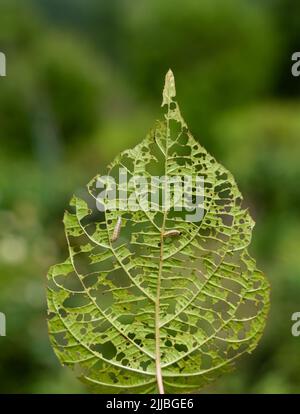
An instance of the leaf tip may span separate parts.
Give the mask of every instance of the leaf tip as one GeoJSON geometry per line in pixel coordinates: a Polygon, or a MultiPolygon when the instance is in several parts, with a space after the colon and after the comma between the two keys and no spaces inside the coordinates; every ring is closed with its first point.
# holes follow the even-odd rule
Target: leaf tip
{"type": "Polygon", "coordinates": [[[173,78],[174,80],[174,75],[172,70],[170,67],[167,73],[166,72],[166,77],[173,78]]]}
{"type": "Polygon", "coordinates": [[[170,69],[169,69],[165,77],[165,82],[163,92],[163,97],[162,106],[167,105],[165,104],[169,105],[172,101],[172,97],[173,99],[176,95],[175,79],[174,76],[173,71],[170,69]]]}

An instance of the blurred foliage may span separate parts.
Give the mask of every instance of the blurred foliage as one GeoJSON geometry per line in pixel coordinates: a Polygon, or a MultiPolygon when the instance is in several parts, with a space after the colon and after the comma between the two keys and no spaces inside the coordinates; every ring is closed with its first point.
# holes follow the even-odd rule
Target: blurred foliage
{"type": "Polygon", "coordinates": [[[130,68],[130,82],[136,84],[140,91],[157,99],[161,86],[161,80],[168,67],[172,67],[176,74],[177,83],[188,123],[192,125],[196,135],[202,134],[211,141],[210,126],[219,115],[223,111],[243,104],[269,90],[273,80],[269,75],[274,69],[276,58],[276,33],[273,29],[272,20],[264,10],[248,2],[208,0],[202,1],[200,8],[197,0],[186,2],[183,8],[181,0],[168,0],[163,2],[155,0],[150,2],[140,1],[137,6],[131,2],[128,6],[128,39],[123,48],[126,52],[127,63],[130,68]],[[201,97],[200,101],[196,98],[201,97]]]}
{"type": "Polygon", "coordinates": [[[45,27],[42,21],[37,21],[37,17],[24,6],[12,2],[3,4],[4,9],[0,15],[0,46],[7,54],[10,75],[3,84],[1,88],[0,105],[0,120],[2,127],[0,133],[0,140],[9,144],[3,146],[2,151],[8,151],[13,155],[19,154],[32,156],[35,151],[41,158],[44,163],[47,158],[57,159],[65,142],[72,145],[97,129],[101,121],[101,103],[103,96],[103,78],[99,69],[101,65],[98,58],[89,51],[89,47],[75,37],[45,27]],[[4,30],[8,21],[8,31],[4,30]]]}
{"type": "Polygon", "coordinates": [[[300,81],[290,75],[291,54],[299,48],[299,21],[300,3],[292,0],[256,1],[188,0],[184,3],[177,0],[131,2],[127,0],[29,0],[25,3],[14,0],[0,0],[0,49],[7,54],[7,77],[0,80],[0,309],[7,317],[7,336],[0,339],[0,392],[86,392],[73,375],[60,367],[49,344],[45,318],[45,275],[50,265],[66,257],[62,220],[63,210],[71,195],[97,173],[101,173],[116,154],[140,141],[158,114],[156,110],[165,72],[171,66],[176,76],[178,93],[185,117],[196,137],[233,173],[257,223],[254,233],[252,252],[272,283],[272,306],[266,332],[256,351],[240,363],[236,372],[223,378],[206,392],[300,392],[299,339],[291,336],[291,314],[300,310],[300,258],[298,253],[300,228],[299,201],[300,153],[300,81]]]}

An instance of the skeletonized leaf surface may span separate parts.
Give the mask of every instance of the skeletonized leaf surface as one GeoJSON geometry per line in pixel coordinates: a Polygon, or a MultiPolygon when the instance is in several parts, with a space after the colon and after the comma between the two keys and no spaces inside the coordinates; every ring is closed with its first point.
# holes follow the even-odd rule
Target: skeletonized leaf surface
{"type": "MultiPolygon", "coordinates": [[[[144,207],[142,193],[136,211],[107,209],[103,214],[95,207],[99,190],[96,177],[88,184],[86,193],[72,198],[69,211],[65,213],[64,222],[70,257],[65,262],[51,267],[48,276],[49,333],[54,350],[62,364],[72,367],[80,378],[100,393],[157,393],[156,365],[157,361],[157,342],[159,346],[160,366],[165,391],[171,393],[190,392],[201,388],[232,367],[238,356],[255,348],[263,331],[269,306],[269,284],[247,251],[254,223],[249,214],[241,205],[242,198],[232,175],[221,165],[193,138],[181,116],[175,97],[175,84],[173,74],[169,70],[163,94],[164,118],[138,146],[119,155],[109,167],[109,176],[116,177],[120,168],[126,169],[129,178],[138,175],[150,178],[154,171],[166,176],[199,175],[204,176],[204,217],[198,222],[187,222],[183,216],[172,211],[147,211],[144,207]],[[116,242],[111,241],[118,217],[122,218],[120,236],[116,242]],[[180,237],[163,238],[162,234],[172,228],[180,231],[180,237]]],[[[138,191],[136,186],[128,189],[129,195],[138,191]]]]}

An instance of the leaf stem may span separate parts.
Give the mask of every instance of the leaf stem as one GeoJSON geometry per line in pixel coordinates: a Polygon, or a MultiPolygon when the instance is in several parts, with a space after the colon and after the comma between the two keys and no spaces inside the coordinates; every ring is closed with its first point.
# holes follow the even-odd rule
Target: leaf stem
{"type": "MultiPolygon", "coordinates": [[[[155,336],[156,344],[155,348],[156,362],[156,373],[157,383],[159,394],[164,394],[164,388],[161,369],[160,347],[160,336],[159,315],[159,311],[160,307],[159,304],[159,300],[156,301],[155,314],[155,336]]],[[[160,291],[160,281],[158,282],[157,291],[157,299],[159,299],[160,291]]]]}
{"type": "Polygon", "coordinates": [[[160,394],[164,394],[164,389],[161,368],[160,343],[160,297],[161,282],[161,278],[163,267],[163,246],[164,240],[163,236],[164,232],[166,216],[166,212],[165,211],[161,233],[160,242],[160,255],[159,270],[157,284],[157,293],[155,307],[155,347],[156,369],[156,373],[158,390],[160,394]]]}
{"type": "MultiPolygon", "coordinates": [[[[160,237],[160,248],[159,269],[157,283],[157,290],[155,306],[155,348],[156,370],[156,374],[157,384],[158,390],[160,394],[164,394],[164,388],[161,367],[160,339],[160,297],[161,283],[161,279],[163,268],[164,242],[165,225],[167,216],[167,209],[165,205],[165,200],[163,200],[164,212],[163,220],[160,237]]],[[[170,104],[168,101],[167,127],[166,145],[165,154],[165,176],[167,172],[168,148],[168,140],[170,133],[169,124],[169,120],[170,104]]],[[[163,194],[166,194],[165,190],[163,194]]],[[[163,184],[166,185],[166,182],[163,184]]]]}

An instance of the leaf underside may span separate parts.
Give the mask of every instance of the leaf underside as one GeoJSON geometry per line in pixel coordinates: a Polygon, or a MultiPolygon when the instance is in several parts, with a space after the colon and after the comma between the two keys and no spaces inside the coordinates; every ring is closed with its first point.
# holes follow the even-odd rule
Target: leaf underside
{"type": "Polygon", "coordinates": [[[163,96],[163,106],[168,108],[163,118],[139,145],[120,154],[109,167],[108,175],[115,176],[119,168],[126,168],[128,177],[138,175],[149,177],[159,169],[166,176],[199,175],[204,176],[204,216],[200,222],[188,222],[181,216],[171,211],[146,211],[142,206],[136,211],[116,211],[108,209],[103,214],[96,209],[96,200],[99,190],[96,186],[98,177],[94,178],[80,195],[72,198],[69,211],[65,211],[64,220],[69,256],[65,262],[52,267],[48,274],[48,322],[50,339],[55,352],[62,364],[73,368],[80,379],[90,385],[96,393],[158,393],[156,369],[157,365],[157,340],[159,347],[159,362],[165,393],[184,393],[198,390],[217,378],[221,374],[233,368],[235,360],[244,353],[251,353],[260,339],[265,323],[269,306],[269,284],[247,251],[254,223],[248,212],[241,206],[242,198],[232,175],[221,165],[193,138],[181,116],[175,97],[175,84],[171,70],[167,74],[163,96]],[[110,241],[119,215],[122,219],[120,238],[115,242],[110,241]],[[164,240],[161,233],[173,229],[180,230],[180,237],[164,240]]]}

